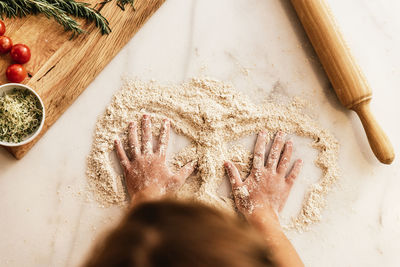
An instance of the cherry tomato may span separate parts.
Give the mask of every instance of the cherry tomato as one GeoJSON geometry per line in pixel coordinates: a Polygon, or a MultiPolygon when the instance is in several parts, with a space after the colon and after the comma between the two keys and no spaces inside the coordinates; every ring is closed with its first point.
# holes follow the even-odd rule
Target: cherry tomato
{"type": "Polygon", "coordinates": [[[30,50],[29,47],[23,44],[17,44],[13,46],[11,50],[11,58],[17,63],[23,64],[28,62],[30,60],[31,56],[30,50]]]}
{"type": "Polygon", "coordinates": [[[1,36],[4,35],[5,31],[6,31],[6,27],[3,21],[0,20],[0,34],[1,36]]]}
{"type": "Polygon", "coordinates": [[[13,44],[12,45],[12,41],[9,37],[5,36],[0,36],[0,53],[4,54],[8,53],[11,49],[13,44]]]}
{"type": "Polygon", "coordinates": [[[26,77],[27,76],[27,72],[25,68],[22,65],[18,64],[12,64],[7,68],[6,73],[7,79],[11,82],[19,83],[23,81],[26,77]]]}

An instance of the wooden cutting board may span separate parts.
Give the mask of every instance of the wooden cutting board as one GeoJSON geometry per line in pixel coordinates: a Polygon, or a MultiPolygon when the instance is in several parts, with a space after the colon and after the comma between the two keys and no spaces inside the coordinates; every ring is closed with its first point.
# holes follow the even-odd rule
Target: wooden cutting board
{"type": "MultiPolygon", "coordinates": [[[[31,48],[32,58],[25,66],[30,76],[23,83],[33,88],[42,97],[46,110],[46,120],[42,132],[34,141],[22,146],[7,149],[16,159],[21,159],[47,131],[86,88],[100,72],[133,36],[147,20],[162,4],[166,0],[136,0],[134,11],[129,5],[124,12],[112,1],[106,4],[101,10],[102,15],[106,17],[109,21],[112,33],[108,35],[101,35],[100,31],[91,25],[82,25],[89,33],[81,35],[70,41],[71,33],[64,32],[62,27],[53,20],[40,15],[19,19],[4,19],[7,29],[6,36],[10,37],[14,44],[21,43],[27,44],[31,48]]],[[[0,56],[0,84],[8,83],[4,72],[11,63],[11,57],[7,56],[0,56]]],[[[97,0],[80,0],[93,5],[103,1],[97,0]]]]}

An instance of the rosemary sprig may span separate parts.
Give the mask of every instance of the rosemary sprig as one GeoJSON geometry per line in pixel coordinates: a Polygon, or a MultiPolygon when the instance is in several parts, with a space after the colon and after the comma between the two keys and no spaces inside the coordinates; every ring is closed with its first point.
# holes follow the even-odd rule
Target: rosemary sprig
{"type": "Polygon", "coordinates": [[[68,16],[66,12],[58,7],[47,2],[42,0],[17,0],[23,2],[30,4],[30,9],[34,15],[40,13],[45,15],[46,17],[55,19],[58,23],[64,27],[64,30],[73,32],[72,36],[85,32],[80,28],[80,26],[75,20],[68,16]]]}
{"type": "Polygon", "coordinates": [[[64,30],[73,32],[73,35],[82,33],[83,31],[80,26],[75,20],[68,16],[66,12],[54,5],[47,2],[43,0],[0,0],[0,2],[4,5],[0,5],[0,13],[3,17],[4,14],[7,17],[22,17],[26,16],[30,14],[44,14],[46,17],[55,19],[58,23],[64,27],[64,30]]]}
{"type": "Polygon", "coordinates": [[[134,9],[134,1],[136,0],[117,0],[117,5],[124,11],[125,9],[125,5],[130,4],[134,9]]]}
{"type": "MultiPolygon", "coordinates": [[[[4,16],[9,18],[20,17],[24,17],[28,15],[44,14],[47,18],[52,18],[58,22],[67,31],[72,31],[73,36],[84,32],[77,21],[70,17],[71,16],[85,19],[90,22],[93,22],[100,30],[102,34],[109,34],[111,31],[107,19],[100,14],[100,12],[93,8],[88,3],[82,2],[78,2],[74,0],[0,0],[0,17],[3,18],[4,16]]],[[[116,0],[118,6],[123,10],[125,10],[125,5],[130,4],[133,8],[134,0],[116,0]]],[[[110,0],[106,0],[108,3],[110,0]]]]}
{"type": "Polygon", "coordinates": [[[48,2],[61,9],[68,14],[76,17],[83,18],[90,22],[94,22],[96,26],[100,29],[102,34],[108,34],[111,32],[111,28],[109,27],[109,23],[106,18],[101,15],[98,11],[90,7],[88,3],[81,2],[77,2],[74,0],[47,0],[48,2]]]}
{"type": "Polygon", "coordinates": [[[16,16],[20,17],[25,16],[28,14],[23,6],[22,6],[14,0],[9,0],[11,1],[1,1],[0,10],[1,14],[1,18],[3,18],[3,14],[4,14],[8,17],[16,17],[16,16]]]}
{"type": "Polygon", "coordinates": [[[16,12],[9,4],[2,2],[0,2],[0,16],[2,20],[4,18],[3,15],[10,18],[10,17],[14,17],[16,12]]]}

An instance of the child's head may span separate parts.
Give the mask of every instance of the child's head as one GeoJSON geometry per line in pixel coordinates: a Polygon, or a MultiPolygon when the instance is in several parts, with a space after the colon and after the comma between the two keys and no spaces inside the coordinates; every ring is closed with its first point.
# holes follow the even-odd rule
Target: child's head
{"type": "Polygon", "coordinates": [[[119,226],[106,239],[103,245],[97,249],[92,257],[85,266],[138,266],[142,267],[165,266],[236,266],[245,267],[270,266],[266,249],[262,237],[247,224],[235,217],[223,214],[205,205],[192,203],[186,203],[167,200],[156,202],[151,202],[140,205],[131,211],[119,226]]]}

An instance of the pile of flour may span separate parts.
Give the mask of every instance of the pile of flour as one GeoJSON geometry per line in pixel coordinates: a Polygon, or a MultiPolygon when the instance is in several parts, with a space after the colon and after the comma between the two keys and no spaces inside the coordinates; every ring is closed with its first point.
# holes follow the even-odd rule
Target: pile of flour
{"type": "Polygon", "coordinates": [[[300,213],[292,219],[291,228],[304,229],[309,225],[320,220],[321,213],[325,205],[325,197],[338,177],[337,160],[338,142],[329,132],[322,128],[310,117],[304,114],[302,102],[297,99],[286,105],[266,100],[262,105],[255,105],[245,96],[239,93],[229,84],[214,80],[193,78],[188,82],[180,84],[160,84],[154,81],[146,82],[135,80],[126,80],[125,84],[114,96],[106,111],[97,121],[91,153],[88,157],[87,177],[90,185],[98,201],[103,204],[126,204],[127,196],[122,176],[116,169],[112,159],[114,154],[113,141],[119,137],[126,146],[127,126],[130,121],[139,121],[144,113],[152,113],[154,134],[158,134],[162,119],[166,118],[170,119],[172,128],[179,134],[188,138],[191,143],[172,157],[170,164],[174,168],[178,168],[193,160],[198,161],[197,175],[191,176],[177,193],[177,197],[181,199],[191,198],[208,203],[218,208],[234,211],[234,204],[231,198],[219,196],[218,191],[221,182],[226,178],[223,166],[224,160],[231,160],[239,167],[242,177],[247,177],[250,170],[252,154],[240,145],[230,146],[232,142],[266,129],[271,139],[279,129],[289,134],[308,137],[312,140],[312,147],[319,151],[315,162],[316,166],[322,169],[322,175],[317,183],[313,184],[307,193],[300,213]]]}

